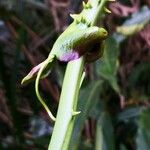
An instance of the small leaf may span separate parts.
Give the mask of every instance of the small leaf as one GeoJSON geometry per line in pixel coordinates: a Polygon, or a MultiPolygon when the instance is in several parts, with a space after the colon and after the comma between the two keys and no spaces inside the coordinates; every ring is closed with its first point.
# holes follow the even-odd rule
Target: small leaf
{"type": "Polygon", "coordinates": [[[139,127],[138,132],[136,140],[137,148],[137,150],[149,150],[150,148],[150,122],[149,118],[150,114],[150,109],[146,109],[148,110],[143,111],[141,115],[140,114],[139,127]]]}
{"type": "MultiPolygon", "coordinates": [[[[133,28],[135,25],[142,24],[146,25],[150,20],[150,9],[146,6],[144,7],[139,11],[138,12],[133,14],[131,17],[131,18],[125,20],[125,21],[122,26],[123,27],[131,26],[129,27],[133,28]]],[[[114,33],[113,36],[118,43],[119,43],[123,41],[128,37],[124,35],[126,34],[124,34],[114,33]]],[[[129,32],[128,30],[127,32],[129,32]]]]}
{"type": "Polygon", "coordinates": [[[120,90],[118,85],[116,76],[118,68],[118,59],[119,51],[118,46],[116,42],[113,38],[109,38],[107,39],[105,44],[106,44],[103,57],[100,63],[101,64],[96,64],[100,66],[97,66],[97,72],[103,79],[107,80],[114,90],[118,93],[120,93],[120,90]]]}
{"type": "Polygon", "coordinates": [[[127,108],[122,111],[122,112],[118,114],[118,119],[124,121],[128,119],[132,119],[139,116],[141,111],[141,108],[139,107],[130,107],[132,108],[127,108]]]}
{"type": "Polygon", "coordinates": [[[117,28],[117,32],[125,36],[129,36],[134,34],[138,32],[144,28],[145,23],[140,23],[142,24],[137,24],[126,26],[128,25],[124,26],[118,26],[117,28]]]}
{"type": "Polygon", "coordinates": [[[96,143],[95,150],[113,150],[115,149],[114,140],[113,127],[111,122],[110,117],[106,112],[102,112],[100,116],[97,123],[96,134],[96,143]]]}
{"type": "Polygon", "coordinates": [[[102,84],[102,82],[100,81],[97,81],[93,82],[86,87],[86,89],[82,89],[81,92],[81,96],[80,94],[78,108],[77,110],[80,110],[81,112],[79,116],[77,118],[75,122],[75,126],[73,131],[73,135],[71,140],[71,144],[70,145],[71,149],[77,149],[78,145],[79,144],[82,131],[83,127],[84,127],[84,123],[87,118],[89,115],[90,111],[98,99],[99,94],[98,90],[99,91],[102,84]]]}

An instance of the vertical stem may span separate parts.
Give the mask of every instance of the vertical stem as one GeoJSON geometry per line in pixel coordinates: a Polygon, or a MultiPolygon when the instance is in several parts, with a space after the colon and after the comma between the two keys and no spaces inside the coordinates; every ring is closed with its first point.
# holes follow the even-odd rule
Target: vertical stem
{"type": "Polygon", "coordinates": [[[74,61],[72,61],[68,63],[66,71],[62,88],[61,96],[60,97],[60,101],[56,118],[57,121],[56,121],[53,133],[51,139],[50,144],[48,150],[58,150],[65,149],[65,147],[68,147],[68,142],[70,138],[65,138],[66,134],[72,135],[71,134],[71,129],[73,125],[70,124],[73,118],[73,106],[78,96],[80,85],[80,80],[83,72],[84,62],[84,58],[82,57],[74,61]]]}

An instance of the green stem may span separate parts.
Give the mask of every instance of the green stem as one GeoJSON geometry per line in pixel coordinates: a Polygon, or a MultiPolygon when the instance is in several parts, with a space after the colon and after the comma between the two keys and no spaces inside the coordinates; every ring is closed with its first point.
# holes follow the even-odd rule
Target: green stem
{"type": "MultiPolygon", "coordinates": [[[[104,13],[103,14],[104,10],[104,7],[107,1],[110,1],[108,0],[101,0],[99,7],[97,8],[97,12],[95,14],[95,18],[93,20],[91,25],[93,26],[96,25],[98,20],[102,18],[102,16],[104,13]]],[[[97,3],[98,0],[88,0],[92,3],[97,3]]]]}
{"type": "MultiPolygon", "coordinates": [[[[64,79],[62,89],[58,110],[56,118],[56,121],[51,139],[48,149],[49,150],[67,150],[69,145],[69,143],[71,136],[74,124],[74,120],[75,118],[73,114],[73,111],[76,111],[78,95],[79,93],[80,85],[83,72],[84,64],[84,58],[82,57],[74,61],[72,61],[68,63],[64,79]]],[[[100,2],[99,8],[98,6],[95,13],[95,16],[90,20],[92,20],[91,23],[92,26],[96,25],[98,18],[100,18],[99,15],[104,11],[104,7],[105,3],[109,0],[89,0],[90,3],[94,5],[93,6],[98,4],[100,2]]]]}
{"type": "Polygon", "coordinates": [[[73,115],[74,104],[77,99],[79,91],[80,85],[80,80],[83,72],[84,64],[84,58],[82,57],[74,61],[72,61],[68,63],[65,75],[61,93],[59,106],[57,114],[57,120],[55,124],[54,130],[52,135],[50,144],[48,150],[55,150],[66,149],[62,147],[67,147],[68,143],[68,141],[70,136],[66,136],[69,137],[65,139],[66,133],[70,133],[68,131],[69,128],[71,130],[72,127],[70,126],[73,126],[71,122],[73,118],[72,119],[73,115]]]}

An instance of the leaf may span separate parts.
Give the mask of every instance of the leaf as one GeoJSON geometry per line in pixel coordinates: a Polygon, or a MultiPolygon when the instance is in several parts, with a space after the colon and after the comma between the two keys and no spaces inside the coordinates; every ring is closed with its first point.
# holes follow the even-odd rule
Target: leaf
{"type": "Polygon", "coordinates": [[[139,107],[130,107],[132,108],[127,108],[122,111],[122,112],[118,114],[118,120],[126,121],[128,119],[132,119],[139,116],[141,111],[141,108],[139,107]]]}
{"type": "Polygon", "coordinates": [[[140,24],[128,25],[124,26],[126,25],[120,26],[117,27],[117,32],[123,35],[128,36],[132,35],[138,32],[144,28],[145,24],[146,23],[142,23],[140,24]]]}
{"type": "MultiPolygon", "coordinates": [[[[150,10],[149,8],[145,6],[146,7],[144,7],[139,11],[138,12],[133,14],[131,17],[131,18],[125,20],[125,21],[122,26],[123,28],[129,26],[130,26],[130,31],[131,29],[132,27],[132,32],[134,35],[133,28],[135,29],[135,27],[137,28],[136,24],[137,25],[140,24],[142,26],[147,24],[150,20],[150,10]]],[[[119,43],[126,39],[128,37],[126,36],[118,33],[114,33],[113,36],[118,43],[119,43]]],[[[127,32],[129,32],[128,30],[127,32]]],[[[129,34],[131,34],[130,32],[129,34]]]]}
{"type": "Polygon", "coordinates": [[[133,14],[131,17],[132,18],[127,19],[123,24],[124,25],[131,25],[143,23],[145,22],[149,22],[150,20],[150,9],[146,6],[144,7],[139,11],[138,12],[133,14]]]}
{"type": "Polygon", "coordinates": [[[78,110],[81,111],[80,115],[78,115],[77,119],[75,121],[75,126],[73,131],[73,135],[71,139],[71,143],[70,145],[71,149],[76,149],[78,146],[82,130],[84,126],[84,123],[88,116],[90,112],[90,111],[98,99],[99,97],[99,93],[100,95],[99,91],[102,83],[101,81],[95,81],[93,82],[86,87],[86,89],[82,89],[79,99],[78,110]]]}
{"type": "Polygon", "coordinates": [[[148,110],[143,111],[140,116],[139,125],[139,127],[137,136],[136,141],[137,146],[137,150],[149,150],[150,148],[150,118],[149,120],[150,113],[150,109],[146,109],[148,110]]]}
{"type": "Polygon", "coordinates": [[[122,144],[120,146],[120,150],[127,150],[125,146],[122,144]]]}
{"type": "Polygon", "coordinates": [[[102,112],[100,116],[97,123],[96,134],[96,139],[95,150],[113,150],[115,149],[114,140],[113,127],[111,122],[110,117],[106,112],[102,112]]]}
{"type": "Polygon", "coordinates": [[[129,82],[132,88],[133,87],[137,88],[138,84],[141,88],[141,86],[143,83],[145,87],[147,85],[148,88],[150,84],[150,81],[147,81],[148,77],[149,79],[150,66],[150,62],[144,62],[142,63],[141,63],[134,67],[134,69],[132,71],[130,76],[129,77],[129,82]]]}
{"type": "Polygon", "coordinates": [[[124,22],[122,26],[117,27],[117,32],[122,34],[126,36],[128,36],[134,34],[144,28],[144,27],[150,20],[150,10],[146,7],[145,7],[138,12],[132,15],[132,17],[128,19],[124,22]]]}
{"type": "Polygon", "coordinates": [[[118,93],[120,93],[120,90],[117,82],[117,78],[116,76],[118,68],[118,58],[119,52],[118,45],[114,39],[110,37],[110,38],[107,39],[105,44],[106,44],[103,57],[101,63],[97,65],[100,65],[98,66],[97,67],[97,72],[103,79],[107,80],[114,90],[118,93]]]}
{"type": "Polygon", "coordinates": [[[145,102],[149,100],[150,96],[150,80],[148,80],[149,78],[150,66],[150,62],[144,62],[139,64],[138,64],[135,66],[130,74],[129,79],[129,84],[131,91],[134,91],[134,94],[132,94],[135,98],[142,102],[145,101],[145,102]]]}

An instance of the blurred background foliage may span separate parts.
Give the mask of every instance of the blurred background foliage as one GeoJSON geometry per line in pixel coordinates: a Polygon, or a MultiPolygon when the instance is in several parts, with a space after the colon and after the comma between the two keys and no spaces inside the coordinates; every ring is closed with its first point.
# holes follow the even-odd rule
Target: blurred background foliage
{"type": "MultiPolygon", "coordinates": [[[[87,64],[85,68],[86,70],[86,76],[81,89],[78,105],[78,109],[83,112],[76,118],[75,126],[70,144],[70,149],[80,149],[84,150],[88,149],[103,150],[149,150],[150,148],[150,91],[150,0],[119,0],[107,6],[111,9],[112,14],[105,16],[99,25],[106,27],[109,32],[109,38],[107,39],[103,58],[97,61],[93,64],[87,64]]],[[[82,0],[0,0],[0,149],[47,149],[54,124],[49,120],[48,116],[37,100],[34,90],[34,83],[22,86],[20,83],[23,77],[29,72],[31,68],[45,59],[48,55],[54,42],[58,36],[71,22],[70,13],[79,12],[82,8],[82,0]]],[[[41,81],[40,85],[41,93],[52,110],[56,114],[59,101],[60,92],[66,65],[66,63],[56,62],[54,69],[48,78],[41,81]]]]}

